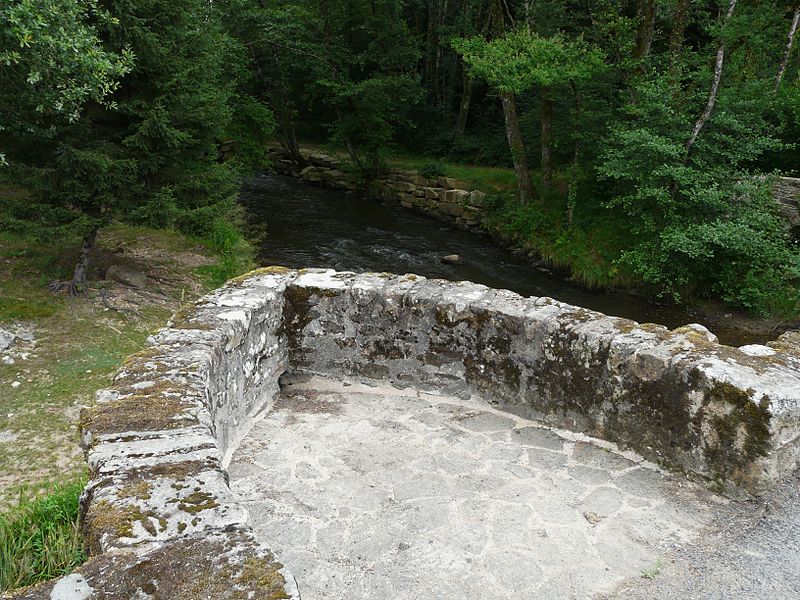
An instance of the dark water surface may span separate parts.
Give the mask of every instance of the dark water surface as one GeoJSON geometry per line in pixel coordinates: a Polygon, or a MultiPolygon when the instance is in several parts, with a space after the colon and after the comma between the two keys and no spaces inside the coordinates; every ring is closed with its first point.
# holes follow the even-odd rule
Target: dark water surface
{"type": "MultiPolygon", "coordinates": [[[[383,203],[354,194],[308,185],[289,177],[264,174],[251,181],[242,191],[242,201],[254,223],[266,223],[268,234],[258,251],[258,261],[264,265],[281,265],[293,268],[321,267],[360,272],[414,273],[430,278],[471,281],[492,287],[509,289],[524,296],[547,296],[567,303],[642,322],[660,323],[671,328],[704,320],[683,307],[657,305],[637,296],[588,290],[567,280],[563,274],[542,272],[529,259],[497,245],[489,238],[462,231],[434,219],[390,203],[383,203]],[[463,263],[456,265],[443,264],[440,258],[450,254],[459,254],[463,263]]],[[[736,345],[763,342],[764,336],[722,327],[718,324],[709,327],[725,343],[736,345]]]]}

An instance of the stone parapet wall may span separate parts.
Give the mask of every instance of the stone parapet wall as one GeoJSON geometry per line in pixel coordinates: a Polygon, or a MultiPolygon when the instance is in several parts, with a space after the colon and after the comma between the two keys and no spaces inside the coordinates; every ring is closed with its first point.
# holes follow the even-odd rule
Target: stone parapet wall
{"type": "Polygon", "coordinates": [[[81,414],[82,441],[91,476],[82,498],[81,530],[91,559],[70,576],[18,593],[17,598],[112,599],[149,598],[192,599],[223,598],[300,599],[295,580],[269,550],[258,543],[247,525],[248,514],[228,487],[226,460],[259,413],[269,410],[278,389],[278,378],[287,368],[286,335],[282,328],[283,294],[288,276],[281,268],[278,275],[266,273],[230,285],[201,299],[196,305],[176,314],[166,328],[150,339],[151,347],[130,357],[114,379],[112,388],[98,392],[96,405],[81,414]]]}
{"type": "Polygon", "coordinates": [[[545,298],[529,298],[467,282],[429,280],[414,275],[358,274],[319,269],[295,271],[273,266],[234,280],[174,316],[167,327],[151,338],[149,348],[128,358],[109,389],[97,393],[97,405],[81,414],[82,439],[91,475],[82,499],[82,530],[91,559],[72,575],[16,594],[20,598],[188,598],[300,598],[296,582],[270,550],[256,542],[247,524],[247,512],[227,485],[226,462],[257,416],[271,409],[282,374],[315,374],[479,398],[509,412],[606,439],[729,493],[764,491],[797,466],[800,454],[800,337],[789,333],[767,346],[725,347],[698,324],[674,330],[612,317],[545,298]]]}
{"type": "Polygon", "coordinates": [[[781,177],[776,180],[774,188],[774,194],[781,206],[782,213],[792,228],[800,226],[800,178],[781,177]]]}
{"type": "MultiPolygon", "coordinates": [[[[414,171],[392,168],[383,176],[370,182],[363,190],[370,198],[393,202],[452,224],[462,229],[481,234],[486,233],[482,226],[486,195],[483,191],[459,189],[455,180],[447,177],[426,178],[414,171]]],[[[274,167],[278,172],[301,179],[310,184],[346,191],[359,190],[358,182],[344,168],[340,160],[324,154],[303,149],[301,153],[306,165],[299,165],[285,154],[279,147],[272,147],[269,152],[274,167]]]]}
{"type": "Polygon", "coordinates": [[[470,283],[455,283],[409,275],[401,277],[309,271],[300,275],[287,289],[286,316],[292,370],[320,374],[386,380],[397,386],[478,396],[511,412],[615,442],[665,466],[709,481],[714,488],[731,493],[741,488],[757,493],[771,486],[781,475],[794,469],[800,455],[800,351],[796,334],[787,334],[769,346],[747,346],[740,349],[723,346],[702,326],[694,325],[671,331],[664,327],[615,318],[545,298],[523,298],[513,293],[470,283]]]}

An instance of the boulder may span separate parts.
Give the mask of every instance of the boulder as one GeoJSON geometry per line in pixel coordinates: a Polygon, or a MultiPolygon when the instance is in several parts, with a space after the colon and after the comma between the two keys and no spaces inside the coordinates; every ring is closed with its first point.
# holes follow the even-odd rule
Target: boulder
{"type": "Polygon", "coordinates": [[[328,168],[335,168],[338,164],[335,158],[325,154],[319,153],[313,153],[309,155],[307,160],[313,165],[328,168]]]}
{"type": "Polygon", "coordinates": [[[16,334],[13,333],[4,329],[0,328],[0,351],[10,348],[16,338],[16,334]]]}
{"type": "Polygon", "coordinates": [[[400,181],[396,181],[391,183],[391,187],[394,191],[401,192],[413,192],[417,189],[415,185],[407,182],[400,181]]]}
{"type": "Polygon", "coordinates": [[[459,264],[463,261],[460,256],[456,254],[452,254],[441,257],[441,261],[446,264],[459,264]]]}
{"type": "Polygon", "coordinates": [[[718,339],[716,335],[712,333],[709,329],[702,325],[697,323],[691,323],[677,329],[673,330],[678,333],[687,333],[701,336],[711,343],[718,343],[718,339]]]}
{"type": "Polygon", "coordinates": [[[114,264],[108,267],[105,277],[108,280],[112,280],[127,286],[138,288],[142,288],[146,287],[147,277],[145,273],[132,267],[127,265],[114,264]]]}
{"type": "Polygon", "coordinates": [[[341,170],[335,169],[331,169],[329,170],[325,170],[320,173],[321,179],[327,183],[334,184],[338,184],[344,178],[344,174],[341,170]]]}
{"type": "Polygon", "coordinates": [[[439,192],[439,199],[441,202],[445,202],[457,204],[463,203],[469,196],[469,192],[464,190],[456,189],[450,189],[439,192]]]}

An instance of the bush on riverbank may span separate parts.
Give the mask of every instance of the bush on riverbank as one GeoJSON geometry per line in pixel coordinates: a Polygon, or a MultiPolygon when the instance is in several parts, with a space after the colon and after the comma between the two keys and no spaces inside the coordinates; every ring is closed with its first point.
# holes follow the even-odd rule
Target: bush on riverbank
{"type": "MultiPolygon", "coordinates": [[[[793,319],[800,313],[800,254],[779,214],[778,206],[771,194],[768,180],[750,185],[718,183],[714,192],[718,196],[716,218],[707,214],[702,222],[696,215],[690,220],[655,223],[648,230],[641,226],[642,219],[630,215],[635,205],[609,201],[608,190],[590,178],[571,178],[565,173],[555,173],[549,185],[544,187],[537,173],[532,176],[537,193],[537,201],[523,206],[517,198],[513,170],[494,167],[474,166],[435,161],[448,177],[456,179],[462,187],[480,189],[489,193],[484,224],[493,234],[534,255],[553,267],[568,271],[573,280],[589,288],[627,288],[669,301],[693,302],[719,299],[754,316],[793,319]]],[[[388,161],[391,166],[413,169],[432,163],[430,158],[405,157],[388,161]]],[[[700,186],[697,193],[711,194],[700,186]]]]}

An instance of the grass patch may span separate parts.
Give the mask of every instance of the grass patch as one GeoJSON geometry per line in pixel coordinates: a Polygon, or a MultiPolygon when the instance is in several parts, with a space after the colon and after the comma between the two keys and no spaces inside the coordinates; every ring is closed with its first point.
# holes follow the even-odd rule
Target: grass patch
{"type": "Polygon", "coordinates": [[[67,574],[85,561],[86,557],[82,548],[82,542],[78,527],[79,507],[79,497],[85,482],[79,480],[72,483],[53,487],[43,496],[31,496],[21,493],[16,505],[0,515],[0,591],[10,590],[31,585],[67,574]]]}
{"type": "Polygon", "coordinates": [[[642,571],[640,575],[642,578],[652,580],[656,578],[660,574],[663,564],[660,558],[655,561],[653,566],[649,569],[642,571]]]}
{"type": "MultiPolygon", "coordinates": [[[[513,169],[498,167],[490,167],[435,161],[437,166],[443,170],[445,176],[455,179],[468,189],[478,189],[488,192],[495,192],[516,190],[516,179],[513,169]]],[[[433,162],[430,158],[400,157],[387,160],[388,166],[411,170],[424,171],[433,162]]]]}
{"type": "Polygon", "coordinates": [[[542,201],[522,206],[513,192],[494,194],[487,206],[485,225],[498,236],[539,257],[553,267],[568,270],[573,280],[588,288],[635,287],[638,282],[631,274],[619,269],[617,262],[625,243],[628,229],[626,223],[616,215],[600,207],[576,207],[574,223],[567,224],[567,209],[566,198],[558,192],[558,187],[554,184],[553,189],[542,201]]]}
{"type": "MultiPolygon", "coordinates": [[[[0,326],[8,322],[12,331],[17,321],[34,333],[36,344],[15,343],[14,364],[0,363],[3,398],[0,418],[0,510],[13,503],[21,489],[42,493],[49,481],[77,479],[86,475],[86,466],[78,443],[77,424],[80,408],[94,403],[94,391],[106,387],[125,357],[146,347],[146,337],[158,329],[183,302],[190,302],[244,266],[216,258],[208,242],[170,231],[116,224],[101,230],[87,297],[72,298],[47,292],[47,282],[70,276],[79,245],[79,239],[55,240],[47,243],[21,233],[0,232],[0,326]],[[132,264],[154,277],[144,295],[129,291],[102,279],[105,267],[116,262],[132,264]],[[103,303],[102,293],[114,303],[129,307],[127,314],[111,310],[103,303]]],[[[248,253],[235,251],[231,253],[237,260],[248,253]]]]}

